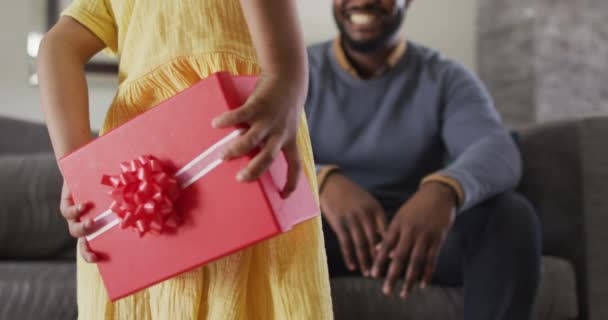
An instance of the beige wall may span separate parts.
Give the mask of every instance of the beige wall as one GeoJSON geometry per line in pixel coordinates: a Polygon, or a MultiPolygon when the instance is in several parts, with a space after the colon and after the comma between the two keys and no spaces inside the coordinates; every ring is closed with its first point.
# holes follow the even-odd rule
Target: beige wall
{"type": "MultiPolygon", "coordinates": [[[[0,37],[2,44],[0,51],[0,116],[5,116],[38,121],[42,120],[42,114],[40,110],[38,88],[28,85],[29,69],[27,65],[31,62],[27,56],[26,47],[26,39],[35,21],[39,19],[33,11],[33,1],[45,1],[43,0],[24,0],[14,1],[2,0],[0,4],[0,37]]],[[[110,102],[114,94],[113,80],[96,80],[91,83],[90,95],[91,115],[93,126],[97,128],[100,127],[106,107],[110,102]]]]}
{"type": "MultiPolygon", "coordinates": [[[[0,115],[39,121],[43,118],[39,108],[39,98],[37,88],[27,85],[28,73],[28,60],[26,56],[26,37],[31,28],[33,19],[38,19],[32,11],[32,0],[23,0],[19,1],[0,1],[0,38],[3,44],[0,53],[0,115]]],[[[416,0],[407,18],[406,29],[409,37],[419,42],[441,50],[448,56],[460,61],[473,68],[475,59],[474,29],[476,0],[416,0]]],[[[332,2],[325,0],[297,0],[308,44],[324,40],[335,36],[335,29],[330,10],[332,2]]],[[[110,79],[95,79],[90,86],[91,119],[93,127],[98,128],[101,124],[106,108],[113,96],[115,83],[110,79]]]]}

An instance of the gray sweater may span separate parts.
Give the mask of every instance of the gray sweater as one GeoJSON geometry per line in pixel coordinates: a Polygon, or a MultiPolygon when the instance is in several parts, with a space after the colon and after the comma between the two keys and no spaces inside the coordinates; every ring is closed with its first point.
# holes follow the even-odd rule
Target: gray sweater
{"type": "Polygon", "coordinates": [[[461,65],[446,59],[434,51],[410,42],[403,58],[383,76],[367,80],[354,78],[339,66],[331,41],[309,47],[310,81],[308,97],[305,107],[310,128],[313,149],[317,165],[335,164],[339,166],[345,175],[374,195],[388,212],[393,212],[417,190],[422,179],[431,173],[440,173],[459,181],[465,196],[460,211],[465,211],[494,195],[515,187],[521,177],[521,160],[519,152],[507,130],[502,125],[491,98],[479,80],[461,65]]]}

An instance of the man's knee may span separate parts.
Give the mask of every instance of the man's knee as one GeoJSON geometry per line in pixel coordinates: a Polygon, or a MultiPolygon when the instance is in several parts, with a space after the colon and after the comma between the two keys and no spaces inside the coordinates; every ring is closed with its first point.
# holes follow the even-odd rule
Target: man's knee
{"type": "Polygon", "coordinates": [[[536,251],[540,250],[540,227],[537,215],[529,201],[522,196],[514,192],[508,192],[497,196],[487,202],[483,206],[487,210],[488,220],[486,227],[487,235],[493,237],[498,237],[498,239],[504,241],[503,245],[508,246],[516,250],[521,250],[528,251],[532,249],[536,251]]]}

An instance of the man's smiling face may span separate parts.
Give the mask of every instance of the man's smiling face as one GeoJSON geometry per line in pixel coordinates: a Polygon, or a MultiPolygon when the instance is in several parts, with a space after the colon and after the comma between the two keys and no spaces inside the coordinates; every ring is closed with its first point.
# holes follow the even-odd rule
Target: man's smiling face
{"type": "Polygon", "coordinates": [[[402,0],[334,0],[333,5],[334,18],[339,29],[343,40],[350,47],[355,50],[363,52],[374,51],[382,47],[398,32],[403,20],[408,1],[402,0]]]}

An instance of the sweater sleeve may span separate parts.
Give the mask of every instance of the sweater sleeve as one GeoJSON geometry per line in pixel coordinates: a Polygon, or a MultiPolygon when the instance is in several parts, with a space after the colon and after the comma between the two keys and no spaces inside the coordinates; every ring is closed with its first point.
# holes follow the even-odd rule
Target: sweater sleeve
{"type": "Polygon", "coordinates": [[[465,211],[491,197],[515,187],[519,182],[522,170],[521,157],[518,149],[509,133],[503,126],[486,89],[476,77],[460,65],[455,64],[447,71],[444,95],[444,108],[441,115],[442,127],[441,135],[448,154],[448,165],[437,173],[453,178],[458,181],[464,190],[464,201],[460,208],[460,212],[465,211]]]}

